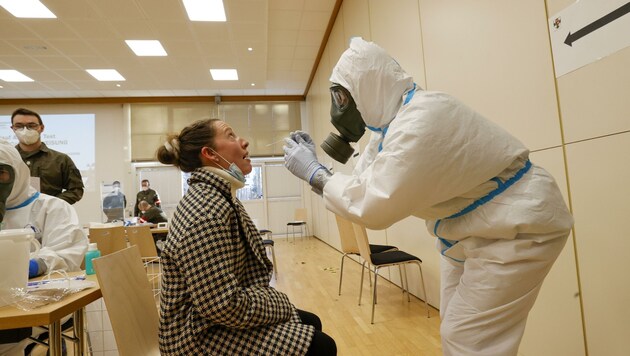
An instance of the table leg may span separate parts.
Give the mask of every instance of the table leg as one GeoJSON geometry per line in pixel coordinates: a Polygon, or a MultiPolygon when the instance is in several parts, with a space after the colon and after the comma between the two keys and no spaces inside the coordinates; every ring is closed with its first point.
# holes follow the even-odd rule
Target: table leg
{"type": "Polygon", "coordinates": [[[77,340],[74,344],[74,355],[80,356],[84,355],[84,308],[81,308],[73,313],[73,324],[74,336],[77,340]]]}
{"type": "Polygon", "coordinates": [[[61,330],[61,325],[60,320],[58,320],[49,325],[49,354],[52,356],[62,356],[62,349],[61,345],[62,341],[61,330]]]}

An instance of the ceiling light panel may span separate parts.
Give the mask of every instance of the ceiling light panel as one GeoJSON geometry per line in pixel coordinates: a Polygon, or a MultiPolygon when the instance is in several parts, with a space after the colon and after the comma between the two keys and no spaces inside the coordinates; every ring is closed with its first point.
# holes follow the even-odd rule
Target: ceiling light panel
{"type": "Polygon", "coordinates": [[[126,43],[132,50],[137,56],[167,56],[166,52],[159,40],[125,40],[126,43]]]}
{"type": "Polygon", "coordinates": [[[95,78],[100,81],[125,81],[125,78],[121,75],[116,70],[112,69],[87,69],[86,71],[95,78]]]}
{"type": "Polygon", "coordinates": [[[16,17],[21,18],[56,18],[55,14],[54,14],[44,5],[38,0],[0,0],[0,5],[6,10],[16,17]]]}
{"type": "Polygon", "coordinates": [[[33,82],[34,80],[25,75],[18,71],[14,70],[0,70],[0,80],[2,80],[6,82],[33,82]]]}
{"type": "Polygon", "coordinates": [[[211,77],[212,75],[213,80],[238,80],[238,74],[236,69],[210,69],[211,77]]]}
{"type": "Polygon", "coordinates": [[[202,21],[225,22],[226,18],[225,12],[222,0],[182,0],[190,20],[193,21],[202,21]]]}

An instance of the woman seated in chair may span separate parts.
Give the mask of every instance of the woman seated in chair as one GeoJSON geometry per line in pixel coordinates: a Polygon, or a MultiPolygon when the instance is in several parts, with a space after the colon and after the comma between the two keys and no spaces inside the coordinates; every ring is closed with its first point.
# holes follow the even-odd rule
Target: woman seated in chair
{"type": "Polygon", "coordinates": [[[266,256],[258,230],[235,195],[235,191],[244,186],[244,174],[251,173],[252,167],[248,152],[248,141],[237,136],[227,123],[214,119],[196,122],[183,129],[179,135],[171,135],[156,153],[160,162],[175,165],[185,172],[191,172],[188,191],[180,202],[170,222],[168,239],[162,252],[163,273],[159,337],[161,353],[165,355],[220,354],[297,355],[336,355],[336,346],[334,340],[321,331],[321,322],[315,314],[299,310],[290,302],[287,296],[269,285],[273,266],[266,256]]]}

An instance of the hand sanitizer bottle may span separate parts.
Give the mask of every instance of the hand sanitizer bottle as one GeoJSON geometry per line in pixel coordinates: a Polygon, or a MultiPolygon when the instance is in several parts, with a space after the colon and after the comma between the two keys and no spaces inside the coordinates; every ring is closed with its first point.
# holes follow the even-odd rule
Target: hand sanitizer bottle
{"type": "Polygon", "coordinates": [[[95,274],[95,271],[92,263],[92,259],[100,257],[100,251],[98,250],[97,243],[90,243],[88,249],[88,250],[85,256],[85,263],[86,273],[87,275],[91,275],[95,274]]]}

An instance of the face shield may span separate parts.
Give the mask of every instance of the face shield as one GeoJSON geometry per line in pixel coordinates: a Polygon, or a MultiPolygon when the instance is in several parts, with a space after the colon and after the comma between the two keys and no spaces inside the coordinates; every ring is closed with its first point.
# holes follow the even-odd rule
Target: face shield
{"type": "Polygon", "coordinates": [[[362,117],[356,106],[356,104],[349,92],[342,86],[335,84],[330,88],[331,96],[331,122],[335,128],[339,131],[340,135],[331,132],[320,147],[331,157],[337,161],[345,164],[352,155],[354,149],[350,146],[349,142],[356,142],[364,135],[366,126],[362,117]]]}
{"type": "Polygon", "coordinates": [[[6,211],[6,201],[10,195],[14,184],[15,178],[15,173],[14,169],[10,165],[4,164],[0,164],[0,222],[2,222],[6,211]]]}

